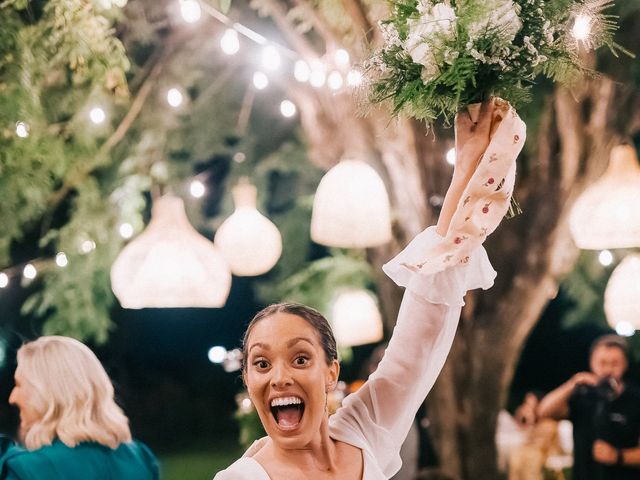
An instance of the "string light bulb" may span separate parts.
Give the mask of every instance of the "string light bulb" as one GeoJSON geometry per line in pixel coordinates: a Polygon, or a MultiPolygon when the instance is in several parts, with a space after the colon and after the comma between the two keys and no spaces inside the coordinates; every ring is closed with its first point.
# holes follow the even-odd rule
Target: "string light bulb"
{"type": "Polygon", "coordinates": [[[95,107],[90,110],[89,115],[91,121],[95,124],[101,124],[106,119],[106,115],[104,110],[100,107],[95,107]]]}
{"type": "Polygon", "coordinates": [[[302,83],[309,81],[311,76],[311,68],[307,62],[303,60],[297,60],[294,65],[294,78],[298,81],[302,83]]]}
{"type": "Polygon", "coordinates": [[[227,354],[226,348],[222,346],[215,346],[210,348],[208,352],[208,358],[210,362],[218,364],[223,362],[227,354]]]}
{"type": "Polygon", "coordinates": [[[253,78],[253,83],[254,87],[258,90],[262,90],[266,88],[268,86],[269,82],[268,78],[265,73],[261,72],[262,71],[258,71],[254,73],[253,78]]]}
{"type": "Polygon", "coordinates": [[[84,240],[81,245],[81,252],[87,254],[96,249],[96,243],[92,240],[84,240]]]}
{"type": "Polygon", "coordinates": [[[347,77],[347,84],[351,87],[356,87],[361,85],[363,81],[363,76],[361,72],[356,69],[352,69],[348,72],[347,77]]]}
{"type": "Polygon", "coordinates": [[[21,121],[20,121],[16,123],[16,135],[21,138],[27,138],[29,134],[29,130],[27,124],[21,121]]]}
{"type": "Polygon", "coordinates": [[[201,19],[201,7],[198,1],[194,0],[180,0],[180,11],[181,15],[185,22],[190,23],[194,23],[201,19]]]}
{"type": "Polygon", "coordinates": [[[598,257],[599,263],[603,266],[610,266],[613,262],[613,255],[611,251],[609,250],[603,250],[599,253],[598,257]]]}
{"type": "Polygon", "coordinates": [[[134,230],[133,226],[129,223],[124,223],[120,224],[119,229],[119,233],[123,239],[130,239],[133,235],[134,234],[134,230]]]}
{"type": "Polygon", "coordinates": [[[311,67],[310,75],[309,80],[310,83],[313,87],[318,88],[322,87],[325,83],[326,79],[326,74],[323,67],[321,63],[318,62],[311,67]]]}
{"type": "Polygon", "coordinates": [[[456,161],[456,152],[455,148],[452,148],[447,151],[446,156],[446,162],[450,165],[455,165],[456,161]]]}
{"type": "Polygon", "coordinates": [[[181,92],[178,88],[172,87],[167,92],[167,101],[170,106],[176,108],[180,106],[183,102],[183,96],[181,92]]]}
{"type": "Polygon", "coordinates": [[[193,180],[190,184],[190,194],[195,198],[199,198],[203,197],[206,192],[206,188],[203,183],[199,180],[193,180]]]}
{"type": "Polygon", "coordinates": [[[3,272],[4,273],[0,273],[0,288],[4,288],[8,286],[9,282],[9,278],[7,274],[3,272]]]}
{"type": "Polygon", "coordinates": [[[327,79],[327,83],[330,89],[334,90],[338,90],[342,87],[344,82],[341,73],[337,71],[332,71],[329,75],[327,79]]]}
{"type": "Polygon", "coordinates": [[[30,263],[29,263],[24,267],[23,272],[23,276],[28,279],[31,280],[35,279],[37,275],[37,271],[34,265],[30,263]]]}
{"type": "Polygon", "coordinates": [[[265,68],[269,70],[273,71],[277,70],[280,66],[281,62],[281,57],[279,52],[277,48],[273,45],[269,45],[264,47],[262,51],[262,63],[265,68]]]}
{"type": "Polygon", "coordinates": [[[55,262],[57,266],[62,268],[67,266],[68,264],[68,259],[65,253],[63,252],[58,252],[55,258],[55,262]]]}
{"type": "Polygon", "coordinates": [[[572,29],[572,34],[574,38],[578,41],[585,41],[588,39],[591,32],[591,27],[593,19],[588,15],[580,14],[576,16],[572,29]]]}
{"type": "Polygon", "coordinates": [[[293,117],[296,113],[297,109],[294,103],[289,100],[283,100],[280,105],[280,109],[281,113],[284,117],[289,118],[293,117]]]}
{"type": "Polygon", "coordinates": [[[334,58],[336,65],[341,66],[346,66],[348,65],[350,61],[350,57],[348,52],[344,49],[337,49],[334,54],[334,58]]]}
{"type": "Polygon", "coordinates": [[[237,31],[234,29],[227,29],[221,38],[220,42],[220,46],[223,52],[228,55],[234,55],[239,51],[240,47],[239,39],[237,31]]]}

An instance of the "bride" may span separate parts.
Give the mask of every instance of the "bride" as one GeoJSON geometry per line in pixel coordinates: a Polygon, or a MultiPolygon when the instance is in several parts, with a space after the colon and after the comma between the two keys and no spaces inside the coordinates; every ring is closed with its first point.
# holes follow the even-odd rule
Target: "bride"
{"type": "MultiPolygon", "coordinates": [[[[458,114],[455,125],[457,162],[436,228],[432,226],[416,237],[406,249],[384,267],[385,272],[406,289],[392,337],[384,357],[378,368],[358,391],[345,399],[341,408],[330,418],[327,412],[327,393],[336,387],[340,369],[334,338],[326,318],[313,309],[298,304],[279,304],[268,307],[255,316],[245,333],[243,379],[267,435],[253,444],[240,459],[216,475],[214,480],[279,480],[302,479],[380,480],[392,477],[401,467],[399,451],[416,413],[435,381],[446,359],[454,337],[466,290],[492,286],[495,275],[480,241],[464,261],[428,277],[420,271],[426,251],[437,246],[441,250],[445,238],[454,238],[451,249],[455,249],[461,237],[451,236],[450,225],[457,208],[462,208],[461,196],[476,182],[483,182],[473,174],[482,155],[489,145],[491,135],[510,107],[490,99],[482,105],[478,121],[473,123],[466,112],[458,114]]],[[[493,230],[502,218],[501,214],[493,218],[493,230]]],[[[478,216],[488,212],[482,205],[476,211],[478,216]]]]}

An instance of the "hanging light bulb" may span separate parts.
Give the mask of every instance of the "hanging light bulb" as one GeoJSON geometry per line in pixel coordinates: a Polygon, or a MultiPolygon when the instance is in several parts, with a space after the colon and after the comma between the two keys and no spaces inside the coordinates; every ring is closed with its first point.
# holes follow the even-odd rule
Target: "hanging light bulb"
{"type": "Polygon", "coordinates": [[[220,43],[221,48],[224,53],[228,55],[234,55],[239,51],[240,47],[239,39],[237,31],[234,29],[227,29],[221,38],[220,43]]]}
{"type": "Polygon", "coordinates": [[[281,62],[281,57],[279,52],[277,48],[272,45],[267,45],[262,51],[262,64],[264,68],[273,71],[277,70],[280,66],[281,62]]]}
{"type": "Polygon", "coordinates": [[[337,343],[342,346],[355,346],[379,342],[383,337],[383,328],[381,315],[374,298],[367,290],[351,290],[339,294],[334,301],[331,310],[331,324],[337,343]]]}
{"type": "Polygon", "coordinates": [[[343,248],[361,248],[377,246],[388,242],[391,238],[391,227],[389,199],[383,181],[374,169],[363,161],[353,160],[344,160],[327,172],[321,180],[314,198],[311,226],[311,237],[316,243],[343,248]]]}
{"type": "Polygon", "coordinates": [[[192,227],[185,213],[183,201],[177,197],[165,195],[154,202],[151,220],[145,231],[128,244],[120,253],[111,268],[111,280],[112,290],[124,308],[138,309],[143,308],[220,307],[225,304],[231,285],[231,275],[227,264],[215,246],[192,227]]]}
{"type": "Polygon", "coordinates": [[[199,2],[195,0],[180,0],[180,12],[185,22],[190,23],[194,23],[201,19],[201,7],[199,2]]]}
{"type": "Polygon", "coordinates": [[[87,254],[91,252],[96,249],[96,243],[92,240],[88,239],[83,241],[80,248],[82,253],[87,254]]]}
{"type": "Polygon", "coordinates": [[[571,232],[577,247],[584,249],[610,249],[636,247],[640,246],[640,168],[634,147],[627,145],[621,145],[612,148],[609,166],[603,176],[580,195],[572,209],[569,220],[571,232]]]}
{"type": "Polygon", "coordinates": [[[282,241],[280,233],[274,224],[256,210],[257,189],[244,178],[232,190],[235,206],[235,212],[226,219],[216,232],[214,242],[230,266],[232,273],[238,276],[255,276],[263,274],[271,270],[281,256],[282,250],[282,241]]]}
{"type": "Polygon", "coordinates": [[[614,270],[605,289],[604,308],[608,323],[616,330],[619,328],[627,332],[631,329],[636,330],[640,330],[640,255],[636,254],[626,256],[622,261],[614,270]]]}
{"type": "Polygon", "coordinates": [[[8,286],[9,282],[9,278],[7,274],[3,272],[1,273],[0,274],[0,288],[4,288],[8,286]]]}
{"type": "Polygon", "coordinates": [[[307,62],[303,60],[296,60],[294,67],[294,76],[297,81],[301,82],[305,82],[309,81],[311,74],[311,68],[307,62]]]}

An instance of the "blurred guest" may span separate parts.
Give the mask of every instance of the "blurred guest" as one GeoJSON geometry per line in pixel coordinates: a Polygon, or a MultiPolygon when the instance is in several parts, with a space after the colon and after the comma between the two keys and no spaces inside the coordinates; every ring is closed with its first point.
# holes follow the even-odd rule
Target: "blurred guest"
{"type": "Polygon", "coordinates": [[[537,419],[537,410],[541,394],[537,392],[528,392],[525,396],[523,402],[515,411],[514,418],[524,434],[523,443],[512,450],[509,460],[509,480],[544,480],[544,475],[543,469],[549,456],[562,454],[558,433],[558,422],[551,419],[537,419]]]}
{"type": "Polygon", "coordinates": [[[8,401],[19,408],[20,414],[20,440],[23,446],[7,445],[0,460],[0,478],[10,480],[42,479],[51,480],[87,480],[108,479],[131,480],[154,480],[159,478],[157,462],[150,450],[142,444],[132,440],[127,418],[115,402],[113,386],[101,363],[88,347],[69,337],[51,336],[40,338],[21,347],[18,352],[14,387],[8,401]]]}
{"type": "Polygon", "coordinates": [[[640,389],[636,386],[624,381],[623,377],[628,367],[627,344],[624,338],[614,335],[606,335],[596,340],[592,346],[590,356],[590,372],[578,372],[568,381],[544,397],[538,409],[538,416],[557,419],[568,418],[573,422],[574,452],[573,480],[640,480],[640,389]]]}

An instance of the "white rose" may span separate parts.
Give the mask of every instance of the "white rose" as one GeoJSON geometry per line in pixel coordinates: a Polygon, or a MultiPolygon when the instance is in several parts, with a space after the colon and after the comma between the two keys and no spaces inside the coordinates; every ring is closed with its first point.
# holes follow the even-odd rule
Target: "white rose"
{"type": "Polygon", "coordinates": [[[468,28],[469,34],[472,39],[476,39],[483,36],[488,32],[501,34],[501,40],[505,43],[509,43],[513,41],[516,35],[522,27],[522,23],[518,15],[519,11],[519,7],[515,5],[512,0],[494,0],[486,2],[485,7],[485,14],[477,21],[470,24],[468,28]]]}
{"type": "MultiPolygon", "coordinates": [[[[448,38],[452,38],[455,32],[455,26],[456,18],[455,11],[448,5],[444,3],[438,3],[428,10],[426,4],[422,3],[418,5],[421,12],[420,18],[409,20],[408,24],[409,28],[409,32],[403,48],[408,52],[414,62],[422,65],[425,69],[427,77],[437,74],[438,70],[431,48],[437,43],[441,43],[448,38]]],[[[423,70],[423,80],[426,74],[423,70]]]]}

